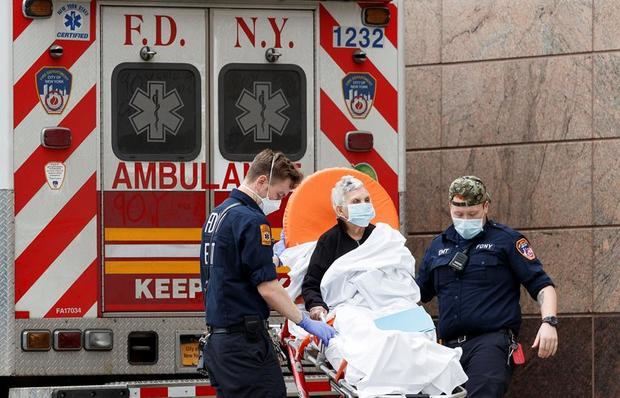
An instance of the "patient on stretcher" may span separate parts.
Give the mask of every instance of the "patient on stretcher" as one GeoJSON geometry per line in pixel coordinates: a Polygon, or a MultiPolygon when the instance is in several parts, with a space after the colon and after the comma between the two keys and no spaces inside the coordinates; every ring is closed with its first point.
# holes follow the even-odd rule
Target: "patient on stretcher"
{"type": "MultiPolygon", "coordinates": [[[[313,317],[335,318],[334,326],[339,334],[331,340],[325,356],[336,369],[344,358],[348,363],[345,380],[356,387],[361,398],[390,393],[408,393],[449,394],[467,379],[459,362],[462,351],[445,347],[437,343],[432,319],[419,305],[420,292],[414,278],[415,260],[405,245],[405,238],[396,230],[385,223],[369,224],[375,214],[368,191],[359,180],[350,176],[343,176],[332,191],[332,204],[337,217],[337,225],[327,231],[316,242],[309,242],[286,249],[280,256],[283,263],[289,266],[291,282],[287,290],[293,299],[302,293],[305,305],[313,317]]],[[[290,325],[292,331],[299,337],[303,337],[303,332],[290,325]]]]}
{"type": "Polygon", "coordinates": [[[360,180],[351,176],[343,176],[332,190],[332,204],[336,214],[337,224],[322,235],[318,240],[311,257],[307,272],[303,280],[302,289],[302,294],[306,308],[313,319],[319,319],[328,312],[328,306],[322,298],[320,284],[325,273],[335,260],[358,247],[366,241],[375,227],[370,221],[376,216],[369,193],[360,180]]]}

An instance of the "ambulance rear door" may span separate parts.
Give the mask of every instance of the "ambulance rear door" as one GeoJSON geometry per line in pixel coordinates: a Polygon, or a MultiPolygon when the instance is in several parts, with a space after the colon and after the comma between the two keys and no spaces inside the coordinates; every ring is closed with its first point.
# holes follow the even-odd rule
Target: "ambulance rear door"
{"type": "MultiPolygon", "coordinates": [[[[214,193],[214,204],[218,204],[227,196],[229,191],[240,184],[254,155],[266,148],[281,151],[298,164],[306,175],[314,171],[315,101],[315,9],[239,9],[211,9],[212,65],[211,85],[213,94],[212,111],[214,181],[219,182],[219,190],[214,193]]],[[[278,238],[281,225],[282,210],[270,215],[274,239],[278,238]]]]}
{"type": "Polygon", "coordinates": [[[164,314],[201,312],[203,307],[199,275],[199,259],[200,232],[209,204],[209,187],[208,74],[208,10],[204,8],[183,8],[103,6],[101,13],[101,74],[103,189],[103,311],[106,316],[148,312],[164,314]]]}

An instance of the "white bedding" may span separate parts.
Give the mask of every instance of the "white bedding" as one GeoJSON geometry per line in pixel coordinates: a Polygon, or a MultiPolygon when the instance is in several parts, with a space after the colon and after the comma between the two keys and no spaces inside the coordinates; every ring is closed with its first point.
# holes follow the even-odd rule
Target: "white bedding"
{"type": "MultiPolygon", "coordinates": [[[[321,284],[322,297],[330,308],[330,316],[336,316],[335,327],[339,334],[331,340],[325,356],[336,369],[343,357],[348,363],[345,380],[358,388],[358,393],[362,398],[391,393],[408,393],[449,394],[459,385],[468,380],[459,362],[462,350],[448,348],[436,343],[435,331],[424,333],[405,332],[398,330],[382,330],[376,327],[374,320],[392,314],[415,307],[420,299],[419,289],[414,279],[415,260],[405,245],[405,238],[396,230],[385,224],[379,223],[364,244],[336,260],[324,275],[321,284]]],[[[301,286],[315,243],[307,243],[287,250],[281,256],[282,262],[290,267],[291,283],[287,290],[293,299],[301,293],[301,286]]],[[[291,331],[301,333],[294,326],[291,331]]]]}

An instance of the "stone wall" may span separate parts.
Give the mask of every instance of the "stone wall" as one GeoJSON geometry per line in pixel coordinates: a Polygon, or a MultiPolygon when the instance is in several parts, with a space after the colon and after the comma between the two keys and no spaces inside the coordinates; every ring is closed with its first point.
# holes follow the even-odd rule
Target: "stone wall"
{"type": "Polygon", "coordinates": [[[531,241],[535,251],[558,286],[560,319],[560,352],[551,360],[540,360],[530,348],[539,324],[537,306],[524,290],[522,304],[525,318],[521,341],[526,348],[527,365],[515,371],[509,397],[620,397],[620,0],[405,0],[406,12],[407,115],[407,218],[410,246],[419,262],[431,238],[450,224],[447,202],[447,186],[458,175],[473,174],[483,178],[492,196],[491,218],[523,232],[531,241]]]}

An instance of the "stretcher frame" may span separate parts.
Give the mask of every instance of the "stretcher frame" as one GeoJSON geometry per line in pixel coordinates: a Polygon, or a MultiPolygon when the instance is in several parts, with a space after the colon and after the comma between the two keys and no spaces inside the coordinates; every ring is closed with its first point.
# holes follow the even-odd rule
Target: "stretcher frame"
{"type": "MultiPolygon", "coordinates": [[[[357,389],[344,379],[344,375],[346,371],[347,363],[344,359],[339,367],[336,371],[327,361],[324,353],[324,349],[315,336],[308,336],[301,340],[292,336],[288,328],[288,323],[285,321],[279,334],[279,341],[273,343],[279,344],[281,350],[287,358],[289,367],[293,376],[298,392],[300,398],[309,398],[310,396],[308,387],[306,382],[305,373],[302,361],[307,361],[326,376],[333,392],[337,393],[344,398],[355,398],[359,397],[357,389]]],[[[451,395],[432,395],[420,393],[414,394],[386,394],[378,396],[377,398],[465,398],[468,392],[460,385],[451,395]]]]}

